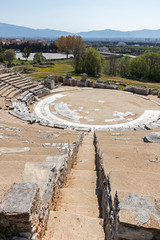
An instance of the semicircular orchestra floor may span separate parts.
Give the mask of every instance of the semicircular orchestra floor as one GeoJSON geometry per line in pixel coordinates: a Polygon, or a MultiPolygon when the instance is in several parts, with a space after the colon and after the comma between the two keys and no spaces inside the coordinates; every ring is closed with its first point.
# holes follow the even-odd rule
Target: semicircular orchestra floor
{"type": "Polygon", "coordinates": [[[108,129],[118,129],[116,128],[128,129],[147,124],[155,121],[159,118],[160,114],[160,107],[153,102],[142,96],[136,95],[126,92],[111,90],[89,89],[75,89],[73,90],[68,90],[61,92],[54,93],[53,95],[42,100],[37,104],[35,106],[35,112],[37,116],[43,118],[48,121],[66,125],[69,127],[90,127],[92,130],[97,129],[103,130],[108,129]]]}

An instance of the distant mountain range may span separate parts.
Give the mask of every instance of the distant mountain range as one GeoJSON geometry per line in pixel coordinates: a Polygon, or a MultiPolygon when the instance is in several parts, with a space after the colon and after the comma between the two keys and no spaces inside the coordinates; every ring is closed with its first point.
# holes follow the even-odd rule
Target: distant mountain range
{"type": "Polygon", "coordinates": [[[72,35],[79,35],[84,39],[92,40],[109,39],[124,39],[122,40],[129,39],[143,39],[147,38],[154,39],[160,39],[160,29],[158,30],[150,30],[144,29],[146,30],[128,31],[120,31],[108,29],[104,30],[98,30],[85,32],[73,33],[48,29],[35,29],[19,26],[4,23],[0,23],[0,37],[9,38],[24,38],[37,39],[44,38],[55,39],[63,35],[63,36],[72,35]]]}

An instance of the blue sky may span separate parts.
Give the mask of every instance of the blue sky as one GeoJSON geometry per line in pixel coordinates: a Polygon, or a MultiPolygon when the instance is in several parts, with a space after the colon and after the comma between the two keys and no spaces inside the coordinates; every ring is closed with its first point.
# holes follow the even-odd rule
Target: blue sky
{"type": "Polygon", "coordinates": [[[48,28],[58,30],[62,30],[72,32],[76,32],[93,30],[110,29],[126,31],[127,30],[152,29],[160,29],[160,0],[0,0],[0,22],[12,24],[34,28],[41,28],[39,29],[48,28]]]}

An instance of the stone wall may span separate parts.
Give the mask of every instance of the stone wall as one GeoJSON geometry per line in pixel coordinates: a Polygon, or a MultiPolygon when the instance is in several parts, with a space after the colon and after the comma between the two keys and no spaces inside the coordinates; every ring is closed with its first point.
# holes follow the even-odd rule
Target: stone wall
{"type": "Polygon", "coordinates": [[[54,76],[55,75],[48,76],[47,80],[48,79],[51,79],[55,81],[56,83],[60,82],[64,84],[62,85],[69,86],[75,87],[73,86],[82,87],[88,87],[106,89],[120,90],[119,85],[120,85],[124,87],[123,90],[126,91],[131,92],[135,94],[145,95],[146,96],[150,94],[151,95],[155,95],[159,97],[160,97],[160,91],[156,89],[149,88],[142,86],[131,86],[133,85],[126,86],[126,85],[119,82],[117,82],[113,80],[104,81],[98,80],[94,82],[88,79],[87,76],[88,78],[87,74],[83,74],[81,75],[82,79],[81,80],[77,80],[77,79],[71,76],[71,74],[67,74],[66,77],[54,76]]]}

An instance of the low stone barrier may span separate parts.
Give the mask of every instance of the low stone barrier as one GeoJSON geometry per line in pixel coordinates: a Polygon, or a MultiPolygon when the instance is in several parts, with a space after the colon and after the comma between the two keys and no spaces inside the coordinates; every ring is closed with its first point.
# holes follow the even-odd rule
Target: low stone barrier
{"type": "Polygon", "coordinates": [[[88,79],[87,78],[87,74],[83,74],[81,75],[82,79],[81,80],[77,80],[77,79],[72,77],[70,73],[69,72],[66,76],[66,77],[57,76],[53,75],[48,76],[47,79],[53,80],[57,83],[60,82],[64,84],[62,85],[69,86],[75,87],[73,86],[82,87],[88,87],[106,89],[120,90],[119,85],[120,85],[124,87],[123,91],[128,91],[133,93],[147,96],[148,95],[158,95],[156,96],[160,97],[160,90],[149,88],[142,86],[125,86],[127,85],[113,80],[104,81],[100,80],[98,80],[95,82],[91,81],[88,79]]]}
{"type": "Polygon", "coordinates": [[[150,91],[151,92],[149,88],[141,86],[128,86],[126,87],[122,90],[126,91],[138,94],[145,95],[145,96],[149,95],[150,91]]]}

